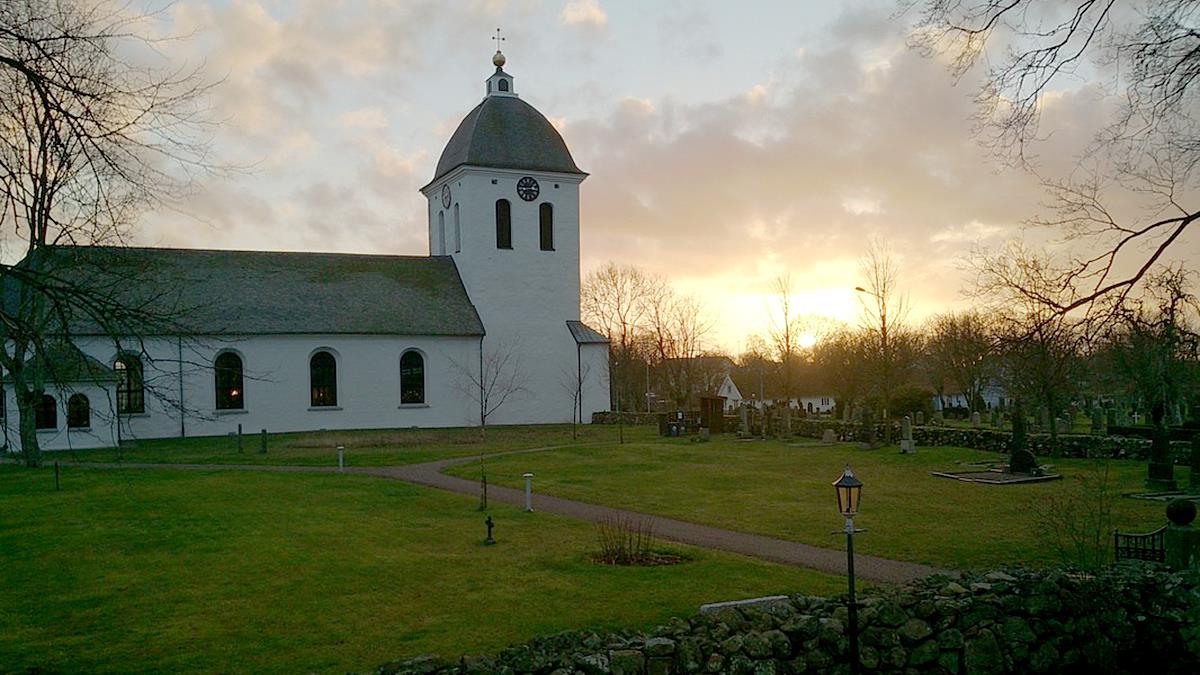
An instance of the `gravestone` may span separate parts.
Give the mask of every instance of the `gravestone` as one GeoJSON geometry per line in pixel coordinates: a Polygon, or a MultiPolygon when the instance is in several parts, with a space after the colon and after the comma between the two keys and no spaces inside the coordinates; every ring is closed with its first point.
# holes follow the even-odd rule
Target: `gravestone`
{"type": "Polygon", "coordinates": [[[1055,421],[1057,434],[1066,434],[1070,432],[1070,423],[1067,419],[1063,418],[1056,418],[1055,421]]]}
{"type": "Polygon", "coordinates": [[[994,428],[997,426],[997,411],[993,409],[989,413],[989,425],[994,428]]]}
{"type": "Polygon", "coordinates": [[[977,428],[981,426],[981,414],[978,412],[972,412],[971,415],[971,426],[977,428]]]}
{"type": "Polygon", "coordinates": [[[915,414],[915,424],[918,426],[924,426],[925,422],[924,415],[923,411],[917,411],[915,414]]]}
{"type": "Polygon", "coordinates": [[[823,432],[822,438],[822,442],[826,444],[832,444],[836,443],[837,439],[834,430],[830,428],[826,428],[823,432]]]}
{"type": "Polygon", "coordinates": [[[1091,433],[1094,435],[1101,435],[1103,432],[1103,412],[1099,407],[1092,410],[1091,423],[1091,433]]]}
{"type": "Polygon", "coordinates": [[[1173,472],[1174,466],[1170,458],[1170,448],[1169,433],[1165,423],[1166,409],[1162,403],[1155,403],[1151,412],[1152,420],[1154,424],[1147,478],[1145,482],[1147,489],[1154,491],[1173,491],[1177,489],[1173,472]]]}
{"type": "Polygon", "coordinates": [[[1179,426],[1183,424],[1183,409],[1179,403],[1175,403],[1171,406],[1170,425],[1173,426],[1179,426]]]}
{"type": "Polygon", "coordinates": [[[912,427],[910,416],[903,416],[901,423],[901,454],[909,454],[915,451],[913,440],[912,427]]]}

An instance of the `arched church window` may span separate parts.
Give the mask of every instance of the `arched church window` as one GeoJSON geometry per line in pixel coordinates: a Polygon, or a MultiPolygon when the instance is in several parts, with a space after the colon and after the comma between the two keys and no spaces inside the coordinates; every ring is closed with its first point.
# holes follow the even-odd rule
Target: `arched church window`
{"type": "Polygon", "coordinates": [[[511,206],[510,202],[506,199],[500,199],[496,201],[495,209],[496,213],[496,245],[498,249],[512,249],[511,206]]]}
{"type": "Polygon", "coordinates": [[[214,364],[215,396],[216,410],[239,410],[244,408],[243,367],[242,359],[234,352],[223,352],[216,357],[214,364]]]}
{"type": "Polygon", "coordinates": [[[407,351],[400,357],[401,404],[425,404],[425,391],[424,360],[421,354],[415,351],[407,351]]]}
{"type": "Polygon", "coordinates": [[[90,427],[90,403],[88,398],[82,393],[75,393],[68,399],[67,414],[67,427],[78,429],[90,427]]]}
{"type": "Polygon", "coordinates": [[[504,92],[509,92],[509,82],[505,79],[501,78],[498,82],[498,87],[499,91],[504,92]]]}
{"type": "Polygon", "coordinates": [[[545,202],[539,206],[540,236],[540,248],[544,251],[550,251],[554,250],[553,235],[553,207],[551,203],[545,202]]]}
{"type": "Polygon", "coordinates": [[[459,203],[454,203],[454,232],[455,252],[457,253],[461,252],[461,237],[460,214],[459,203]]]}
{"type": "Polygon", "coordinates": [[[446,251],[445,224],[445,217],[443,211],[439,211],[438,218],[438,238],[439,246],[437,252],[438,255],[444,255],[446,251]]]}
{"type": "Polygon", "coordinates": [[[311,407],[328,407],[337,405],[337,390],[336,361],[333,355],[326,351],[320,351],[313,355],[310,360],[311,407]]]}
{"type": "Polygon", "coordinates": [[[142,362],[138,357],[130,354],[125,354],[118,357],[114,363],[114,370],[118,377],[116,402],[118,414],[139,414],[145,412],[144,395],[144,376],[142,362]]]}
{"type": "Polygon", "coordinates": [[[55,398],[47,394],[44,394],[35,409],[35,428],[39,430],[50,430],[57,429],[57,406],[55,398]]]}

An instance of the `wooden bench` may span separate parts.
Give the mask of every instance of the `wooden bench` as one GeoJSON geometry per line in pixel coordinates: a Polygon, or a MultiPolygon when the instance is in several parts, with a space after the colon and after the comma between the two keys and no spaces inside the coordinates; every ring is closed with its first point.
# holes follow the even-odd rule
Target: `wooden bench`
{"type": "Polygon", "coordinates": [[[1151,532],[1138,534],[1130,533],[1123,533],[1114,529],[1114,553],[1116,561],[1127,560],[1141,560],[1165,563],[1165,548],[1164,535],[1167,525],[1151,532]]]}

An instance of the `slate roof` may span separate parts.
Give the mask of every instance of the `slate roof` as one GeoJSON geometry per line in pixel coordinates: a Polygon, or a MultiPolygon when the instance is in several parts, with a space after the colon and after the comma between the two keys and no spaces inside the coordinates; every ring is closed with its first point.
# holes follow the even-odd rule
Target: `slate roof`
{"type": "Polygon", "coordinates": [[[449,140],[439,160],[432,183],[461,165],[482,167],[554,172],[585,175],[576,165],[562,137],[544,116],[529,104],[514,96],[488,96],[465,117],[449,140]]]}
{"type": "MultiPolygon", "coordinates": [[[[119,377],[110,367],[83,353],[75,345],[61,344],[49,347],[44,356],[44,362],[50,365],[47,369],[43,365],[43,356],[39,355],[33,357],[24,362],[28,370],[40,370],[48,381],[63,383],[97,383],[118,381],[119,377]]],[[[11,382],[11,376],[5,375],[3,382],[11,382]]]]}
{"type": "Polygon", "coordinates": [[[566,324],[577,344],[606,344],[611,341],[602,334],[595,330],[589,327],[581,321],[567,320],[566,324]]]}
{"type": "MultiPolygon", "coordinates": [[[[450,257],[401,256],[117,247],[46,247],[24,262],[80,286],[105,289],[124,306],[142,308],[150,315],[171,317],[169,331],[157,326],[148,332],[206,335],[299,334],[361,334],[443,336],[479,336],[485,329],[465,290],[455,264],[450,257]]],[[[81,321],[71,329],[77,334],[98,333],[98,327],[81,321]]]]}

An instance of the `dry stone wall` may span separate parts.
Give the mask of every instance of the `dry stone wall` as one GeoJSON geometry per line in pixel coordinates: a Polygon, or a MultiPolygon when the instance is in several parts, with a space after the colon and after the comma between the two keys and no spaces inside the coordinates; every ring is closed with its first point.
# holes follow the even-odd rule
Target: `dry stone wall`
{"type": "MultiPolygon", "coordinates": [[[[1058,436],[1060,456],[1068,458],[1106,458],[1148,460],[1150,456],[1151,441],[1143,438],[1078,434],[1063,434],[1058,436]]],[[[977,429],[928,425],[912,427],[913,438],[917,446],[951,446],[1007,453],[1011,432],[985,428],[977,429]]],[[[865,438],[864,426],[827,419],[806,419],[793,424],[798,435],[821,439],[826,429],[832,430],[839,441],[855,441],[865,438]]],[[[1043,433],[1028,433],[1029,449],[1037,456],[1051,455],[1050,435],[1043,433]]],[[[1178,463],[1187,463],[1190,453],[1190,443],[1183,441],[1171,441],[1171,457],[1178,463]]],[[[893,438],[900,438],[900,423],[893,423],[893,438]]],[[[876,438],[883,438],[882,424],[876,424],[876,438]]]]}
{"type": "MultiPolygon", "coordinates": [[[[1138,673],[1152,664],[1155,673],[1200,673],[1200,577],[1195,573],[1169,573],[1148,563],[1126,563],[1092,575],[1060,571],[1009,570],[967,575],[959,578],[933,577],[900,587],[876,588],[862,594],[858,619],[862,673],[1138,673]]],[[[649,632],[598,633],[586,631],[561,633],[486,656],[466,657],[452,664],[426,657],[379,667],[378,675],[414,674],[467,675],[498,673],[509,675],[664,675],[706,673],[757,675],[848,672],[847,613],[843,598],[791,597],[789,601],[762,608],[731,608],[672,621],[649,632]]]]}

